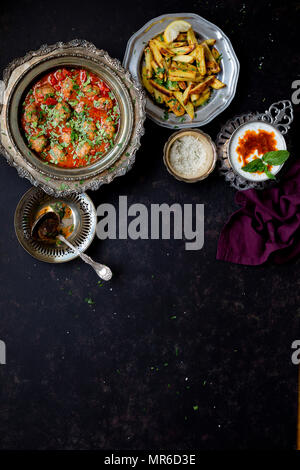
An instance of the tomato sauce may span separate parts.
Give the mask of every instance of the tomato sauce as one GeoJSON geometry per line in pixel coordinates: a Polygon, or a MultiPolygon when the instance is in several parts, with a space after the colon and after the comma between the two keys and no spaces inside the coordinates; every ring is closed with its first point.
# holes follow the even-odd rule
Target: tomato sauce
{"type": "Polygon", "coordinates": [[[74,168],[87,166],[102,158],[113,146],[118,131],[120,116],[118,104],[116,99],[108,85],[95,74],[84,69],[71,68],[55,69],[43,77],[32,86],[25,98],[22,109],[21,122],[29,147],[47,164],[51,164],[65,168],[74,168]]]}
{"type": "Polygon", "coordinates": [[[264,130],[259,129],[257,133],[255,130],[247,130],[244,135],[245,136],[239,138],[239,144],[236,150],[238,155],[238,160],[244,166],[249,163],[249,159],[254,153],[256,150],[258,155],[263,155],[268,152],[277,150],[277,144],[274,132],[268,132],[264,130]]]}

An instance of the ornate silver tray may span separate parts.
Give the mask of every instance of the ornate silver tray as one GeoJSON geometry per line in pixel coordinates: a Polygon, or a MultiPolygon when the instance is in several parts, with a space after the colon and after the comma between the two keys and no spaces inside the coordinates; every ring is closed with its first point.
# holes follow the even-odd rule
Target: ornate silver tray
{"type": "Polygon", "coordinates": [[[1,128],[0,145],[0,151],[6,157],[7,161],[17,169],[19,176],[27,178],[33,185],[41,187],[47,194],[56,196],[67,195],[76,192],[83,192],[89,189],[97,190],[102,184],[109,184],[115,177],[123,175],[131,168],[135,160],[135,154],[140,145],[140,138],[144,134],[145,104],[145,95],[142,88],[131,76],[129,72],[124,70],[119,61],[110,57],[105,51],[97,49],[94,45],[86,41],[74,40],[68,43],[60,42],[50,46],[44,45],[39,50],[30,52],[24,57],[13,61],[4,72],[3,78],[5,86],[0,107],[0,124],[1,128]],[[120,110],[120,126],[114,147],[100,160],[84,168],[69,169],[59,168],[54,165],[46,165],[28,148],[20,130],[19,119],[19,107],[26,90],[38,76],[57,66],[80,66],[92,71],[102,78],[108,83],[116,97],[120,110]]]}
{"type": "Polygon", "coordinates": [[[147,116],[160,125],[172,129],[198,127],[203,126],[211,121],[228,107],[235,95],[238,80],[240,65],[231,43],[229,39],[220,28],[198,15],[193,13],[175,13],[160,16],[148,22],[129,39],[126,49],[123,61],[124,67],[129,70],[134,79],[142,83],[141,76],[141,69],[145,44],[154,36],[164,31],[164,30],[169,23],[177,19],[183,19],[189,22],[199,37],[205,39],[214,37],[217,41],[216,46],[222,55],[222,59],[221,63],[222,69],[218,77],[228,86],[214,92],[206,105],[196,109],[196,118],[192,121],[187,117],[185,122],[180,118],[170,114],[168,119],[165,118],[165,110],[159,106],[147,95],[147,101],[146,108],[147,116]]]}
{"type": "Polygon", "coordinates": [[[69,221],[74,227],[73,232],[69,235],[68,239],[79,251],[84,252],[92,242],[95,236],[97,220],[96,210],[92,201],[85,193],[79,194],[74,193],[66,197],[61,197],[57,199],[52,196],[48,195],[41,188],[32,188],[25,193],[19,202],[15,212],[14,222],[16,235],[21,246],[31,255],[40,261],[52,263],[61,263],[73,260],[78,256],[69,248],[64,243],[58,246],[33,239],[31,235],[31,228],[32,224],[40,210],[47,206],[61,202],[66,203],[70,210],[70,216],[69,221]]]}
{"type": "Polygon", "coordinates": [[[224,176],[226,181],[233,187],[238,190],[244,190],[252,188],[261,189],[274,184],[274,180],[270,180],[261,182],[255,182],[247,180],[239,174],[235,172],[230,163],[228,155],[228,145],[233,134],[240,126],[248,122],[257,121],[262,121],[272,125],[283,135],[286,135],[293,120],[293,109],[292,104],[289,100],[285,100],[274,103],[263,113],[249,113],[237,116],[227,121],[225,125],[221,129],[217,136],[216,143],[218,159],[218,170],[220,175],[224,176]]]}

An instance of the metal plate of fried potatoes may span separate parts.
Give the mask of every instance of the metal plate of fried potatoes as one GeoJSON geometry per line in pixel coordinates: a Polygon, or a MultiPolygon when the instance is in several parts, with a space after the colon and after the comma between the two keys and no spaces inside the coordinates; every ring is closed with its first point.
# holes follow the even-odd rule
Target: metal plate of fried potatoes
{"type": "Polygon", "coordinates": [[[132,36],[128,42],[123,62],[124,67],[130,71],[134,78],[138,79],[147,91],[147,100],[146,109],[147,115],[159,125],[173,129],[180,128],[199,127],[205,125],[227,108],[235,95],[239,73],[239,63],[230,41],[224,33],[216,26],[198,15],[191,13],[165,14],[150,21],[132,36]],[[179,33],[174,40],[167,42],[166,29],[172,22],[182,20],[190,25],[190,29],[179,33]]]}

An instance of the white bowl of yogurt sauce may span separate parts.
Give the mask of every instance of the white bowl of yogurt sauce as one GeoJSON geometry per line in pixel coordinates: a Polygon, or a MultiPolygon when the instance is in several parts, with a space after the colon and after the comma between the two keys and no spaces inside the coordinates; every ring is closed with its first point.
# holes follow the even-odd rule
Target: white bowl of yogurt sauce
{"type": "MultiPolygon", "coordinates": [[[[269,135],[271,135],[276,148],[272,148],[272,150],[286,150],[286,143],[284,137],[278,129],[272,125],[261,121],[252,121],[241,125],[232,135],[228,143],[228,157],[230,165],[235,172],[247,180],[258,182],[265,181],[269,179],[265,173],[251,173],[247,172],[242,169],[245,163],[241,158],[241,153],[239,150],[241,147],[241,143],[245,142],[248,131],[252,131],[257,135],[259,135],[260,131],[264,131],[269,135]]],[[[259,154],[257,149],[253,149],[250,155],[247,159],[247,163],[248,163],[255,158],[262,158],[263,154],[259,154]]],[[[279,172],[283,165],[277,165],[270,168],[271,173],[275,175],[279,172]]]]}

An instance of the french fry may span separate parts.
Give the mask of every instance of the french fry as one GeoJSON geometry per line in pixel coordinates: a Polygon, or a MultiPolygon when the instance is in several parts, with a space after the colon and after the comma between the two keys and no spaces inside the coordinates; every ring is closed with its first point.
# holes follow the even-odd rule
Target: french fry
{"type": "Polygon", "coordinates": [[[179,87],[181,90],[185,90],[187,87],[185,81],[179,81],[178,83],[179,87]]]}
{"type": "Polygon", "coordinates": [[[164,96],[161,92],[154,88],[153,87],[154,96],[157,103],[162,104],[164,103],[164,96]]]}
{"type": "Polygon", "coordinates": [[[187,34],[185,33],[180,33],[177,37],[177,41],[186,41],[187,37],[187,34]]]}
{"type": "Polygon", "coordinates": [[[192,120],[194,117],[194,108],[191,102],[189,102],[186,104],[184,104],[183,98],[183,94],[180,92],[174,92],[174,95],[181,105],[185,110],[192,120]]]}
{"type": "Polygon", "coordinates": [[[221,57],[221,55],[218,50],[214,47],[211,50],[212,54],[217,62],[218,62],[220,57],[221,57]]]}
{"type": "Polygon", "coordinates": [[[185,105],[187,104],[189,97],[189,95],[193,86],[193,84],[191,81],[185,90],[182,96],[182,100],[185,105]]]}
{"type": "Polygon", "coordinates": [[[194,57],[190,55],[176,55],[178,56],[174,56],[173,59],[174,61],[179,62],[190,63],[194,61],[194,57]]]}
{"type": "Polygon", "coordinates": [[[179,91],[178,92],[174,92],[174,96],[179,102],[184,108],[185,106],[183,100],[183,93],[179,91]]]}
{"type": "Polygon", "coordinates": [[[150,94],[153,95],[154,92],[153,87],[149,81],[149,79],[147,77],[147,72],[146,67],[145,65],[142,69],[142,79],[143,85],[150,94]]]}
{"type": "Polygon", "coordinates": [[[149,46],[153,55],[154,58],[157,64],[162,68],[163,68],[163,58],[156,44],[153,40],[150,40],[149,42],[149,46]]]}
{"type": "Polygon", "coordinates": [[[214,58],[210,49],[208,46],[206,41],[202,41],[204,42],[201,42],[201,44],[203,47],[205,52],[205,56],[208,61],[213,61],[214,59],[214,58]]]}
{"type": "Polygon", "coordinates": [[[151,62],[151,66],[155,73],[158,78],[163,79],[164,75],[163,71],[164,69],[159,67],[155,61],[153,59],[151,62]]]}
{"type": "Polygon", "coordinates": [[[175,54],[171,51],[163,48],[160,49],[161,54],[165,57],[171,57],[175,54]]]}
{"type": "Polygon", "coordinates": [[[181,47],[188,46],[188,45],[186,41],[179,41],[177,42],[173,42],[172,44],[172,48],[176,48],[181,47]]]}
{"type": "Polygon", "coordinates": [[[171,50],[173,49],[169,48],[168,44],[162,42],[157,40],[153,40],[158,49],[163,56],[173,56],[175,53],[171,50]]]}
{"type": "Polygon", "coordinates": [[[195,60],[196,58],[196,46],[195,49],[192,51],[191,52],[189,55],[191,57],[195,60]]]}
{"type": "Polygon", "coordinates": [[[190,28],[187,32],[187,40],[190,45],[195,45],[195,47],[198,43],[194,32],[192,28],[190,28]]]}
{"type": "Polygon", "coordinates": [[[204,42],[209,46],[213,46],[216,42],[216,39],[206,39],[204,42]]]}
{"type": "Polygon", "coordinates": [[[194,103],[196,101],[200,98],[200,95],[199,94],[195,94],[191,93],[190,96],[191,101],[194,103]]]}
{"type": "Polygon", "coordinates": [[[210,91],[208,88],[206,91],[201,94],[197,100],[193,102],[194,107],[202,106],[210,97],[210,91]]]}
{"type": "Polygon", "coordinates": [[[207,61],[206,63],[207,67],[207,74],[210,75],[219,73],[220,69],[220,68],[216,62],[207,61]]]}
{"type": "Polygon", "coordinates": [[[191,53],[195,48],[196,47],[195,44],[192,45],[180,47],[173,47],[169,49],[176,55],[183,55],[191,53]]]}
{"type": "Polygon", "coordinates": [[[171,64],[171,59],[172,61],[171,57],[166,57],[164,58],[164,62],[165,68],[169,69],[167,68],[169,68],[171,64]]]}
{"type": "Polygon", "coordinates": [[[147,78],[151,78],[152,76],[152,66],[153,56],[151,51],[149,47],[146,47],[145,50],[145,60],[146,68],[147,78]]]}
{"type": "Polygon", "coordinates": [[[196,78],[196,72],[191,71],[177,70],[169,70],[169,79],[173,81],[177,81],[188,80],[193,81],[194,78],[196,78]]]}
{"type": "Polygon", "coordinates": [[[205,80],[205,76],[203,76],[198,73],[196,73],[196,77],[193,80],[193,82],[197,83],[201,83],[205,80]]]}
{"type": "Polygon", "coordinates": [[[194,107],[192,103],[190,102],[188,102],[185,107],[185,109],[187,112],[191,120],[195,119],[194,118],[194,107]]]}
{"type": "Polygon", "coordinates": [[[216,78],[215,77],[210,86],[215,89],[220,89],[226,86],[223,82],[216,78]]]}
{"type": "Polygon", "coordinates": [[[209,77],[206,79],[201,83],[200,83],[191,89],[190,93],[197,94],[195,93],[199,94],[201,93],[213,82],[214,78],[215,77],[209,77]]]}
{"type": "Polygon", "coordinates": [[[197,72],[197,67],[193,65],[187,63],[175,62],[172,61],[171,66],[171,70],[177,70],[192,71],[197,72]]]}
{"type": "Polygon", "coordinates": [[[203,45],[197,45],[195,53],[196,63],[199,73],[204,76],[206,73],[206,71],[205,54],[203,45]]]}
{"type": "Polygon", "coordinates": [[[172,91],[178,91],[180,87],[179,86],[179,81],[175,80],[170,80],[170,77],[168,80],[168,89],[172,91]]]}
{"type": "Polygon", "coordinates": [[[171,58],[169,58],[165,57],[164,60],[164,70],[163,77],[164,81],[166,81],[168,76],[168,72],[171,62],[171,58]]]}
{"type": "Polygon", "coordinates": [[[165,98],[165,101],[167,105],[173,113],[177,116],[181,116],[185,113],[185,109],[177,99],[173,97],[171,98],[165,98]]]}
{"type": "Polygon", "coordinates": [[[205,57],[207,60],[207,69],[214,73],[218,73],[220,70],[220,68],[213,55],[206,42],[204,41],[202,44],[204,48],[205,56],[205,57]]]}
{"type": "Polygon", "coordinates": [[[162,85],[158,84],[158,83],[151,79],[150,78],[149,82],[152,86],[154,88],[161,92],[164,95],[171,97],[173,94],[173,92],[162,85]]]}

